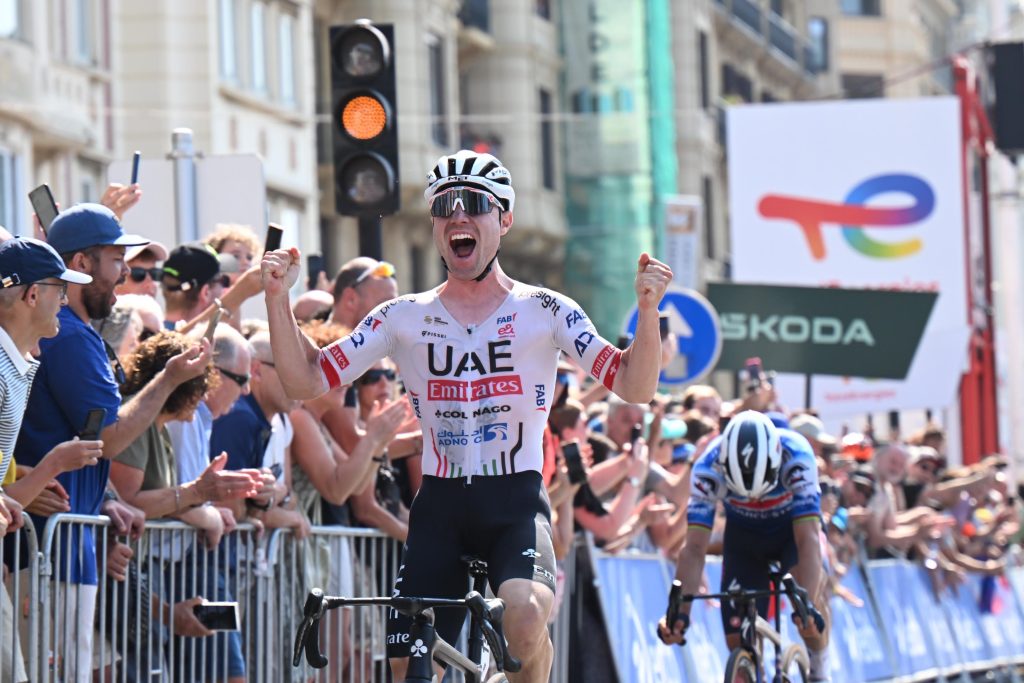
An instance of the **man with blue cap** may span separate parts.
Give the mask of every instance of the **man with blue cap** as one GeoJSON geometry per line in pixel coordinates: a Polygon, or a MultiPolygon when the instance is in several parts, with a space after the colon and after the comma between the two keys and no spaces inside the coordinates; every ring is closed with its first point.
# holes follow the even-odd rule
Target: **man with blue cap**
{"type": "MultiPolygon", "coordinates": [[[[0,236],[4,240],[0,247],[0,483],[0,537],[22,525],[21,510],[59,473],[91,464],[101,455],[102,442],[76,440],[57,445],[34,470],[16,481],[16,469],[12,458],[17,435],[21,426],[33,379],[39,366],[31,354],[41,338],[56,336],[59,326],[57,315],[66,298],[67,286],[87,284],[92,281],[88,275],[67,269],[57,253],[48,244],[32,239],[13,239],[4,229],[0,236]]],[[[0,671],[7,671],[17,681],[27,680],[20,649],[1,654],[0,671]]],[[[13,610],[5,589],[0,588],[0,632],[10,632],[14,627],[13,610]]]]}
{"type": "MultiPolygon", "coordinates": [[[[211,357],[209,344],[204,340],[170,360],[152,382],[123,405],[111,363],[114,355],[88,321],[107,317],[116,301],[115,287],[124,281],[129,272],[124,260],[126,248],[149,243],[145,238],[124,233],[113,211],[102,205],[85,203],[61,212],[48,229],[48,241],[67,267],[92,277],[91,282],[68,290],[68,305],[58,312],[60,328],[56,337],[40,341],[40,365],[31,391],[28,408],[15,451],[17,462],[36,466],[55,445],[72,439],[82,430],[91,409],[105,410],[101,437],[104,452],[96,465],[61,474],[56,478],[69,495],[70,512],[89,515],[108,514],[117,534],[141,535],[144,513],[121,503],[109,483],[109,460],[131,444],[152,422],[173,390],[180,384],[202,374],[211,357]]],[[[61,544],[69,552],[59,565],[60,579],[68,584],[67,619],[64,629],[76,654],[67,664],[65,681],[91,682],[93,619],[98,580],[92,526],[71,531],[69,545],[61,544]]],[[[111,578],[123,580],[133,551],[115,540],[107,544],[106,569],[111,578]]],[[[36,528],[43,528],[46,519],[38,519],[36,528]]]]}

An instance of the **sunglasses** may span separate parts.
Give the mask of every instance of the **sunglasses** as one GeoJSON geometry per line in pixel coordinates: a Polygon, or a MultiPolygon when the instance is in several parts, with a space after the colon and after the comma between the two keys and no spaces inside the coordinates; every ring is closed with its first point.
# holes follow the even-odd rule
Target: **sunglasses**
{"type": "MultiPolygon", "coordinates": [[[[67,297],[68,287],[68,283],[63,281],[59,283],[36,282],[31,284],[43,286],[49,286],[60,287],[60,296],[62,299],[67,297]]],[[[27,287],[26,290],[27,293],[27,287]]]]}
{"type": "Polygon", "coordinates": [[[130,267],[130,277],[134,283],[143,283],[148,275],[153,281],[159,282],[163,276],[163,269],[158,267],[149,268],[135,267],[130,267]]]}
{"type": "Polygon", "coordinates": [[[240,387],[244,387],[250,382],[250,375],[246,374],[245,375],[234,373],[218,366],[214,366],[222,375],[235,382],[240,387]]]}
{"type": "Polygon", "coordinates": [[[395,371],[390,369],[373,369],[366,372],[360,380],[360,384],[364,386],[371,385],[379,382],[381,378],[385,378],[389,381],[394,381],[396,377],[395,371]]]}
{"type": "Polygon", "coordinates": [[[437,195],[431,200],[430,210],[433,217],[447,218],[453,214],[457,206],[461,206],[462,210],[469,215],[480,215],[489,213],[492,207],[499,206],[497,201],[491,194],[467,188],[455,188],[437,195]]]}
{"type": "Polygon", "coordinates": [[[393,277],[396,271],[394,265],[385,261],[381,261],[374,267],[366,270],[356,278],[352,285],[353,288],[370,277],[393,277]]]}

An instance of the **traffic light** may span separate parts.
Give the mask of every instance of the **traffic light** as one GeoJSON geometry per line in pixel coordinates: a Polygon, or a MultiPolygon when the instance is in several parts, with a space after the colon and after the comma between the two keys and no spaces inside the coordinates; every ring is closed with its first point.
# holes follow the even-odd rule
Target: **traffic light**
{"type": "Polygon", "coordinates": [[[399,208],[398,153],[396,91],[392,25],[376,25],[362,18],[354,24],[331,27],[330,34],[334,162],[336,210],[339,214],[363,217],[373,217],[395,213],[399,208]]]}

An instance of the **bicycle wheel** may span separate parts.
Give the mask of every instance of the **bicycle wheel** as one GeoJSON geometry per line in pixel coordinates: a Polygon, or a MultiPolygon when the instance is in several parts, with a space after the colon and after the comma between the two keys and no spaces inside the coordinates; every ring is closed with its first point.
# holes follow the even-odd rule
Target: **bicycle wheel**
{"type": "Polygon", "coordinates": [[[784,681],[786,683],[806,683],[810,680],[809,673],[809,659],[806,651],[800,644],[791,644],[785,650],[782,657],[781,663],[784,681]]]}
{"type": "Polygon", "coordinates": [[[725,668],[725,675],[724,679],[725,683],[757,683],[757,667],[750,653],[746,650],[742,648],[736,648],[731,652],[725,668]]]}

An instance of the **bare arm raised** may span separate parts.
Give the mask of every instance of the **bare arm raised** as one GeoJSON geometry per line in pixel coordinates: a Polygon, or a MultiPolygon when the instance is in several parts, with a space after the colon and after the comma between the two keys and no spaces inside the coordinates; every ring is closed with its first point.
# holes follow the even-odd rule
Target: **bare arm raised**
{"type": "Polygon", "coordinates": [[[640,257],[634,286],[637,294],[638,318],[634,339],[629,348],[622,355],[621,366],[611,388],[615,394],[627,401],[637,403],[645,403],[651,400],[657,389],[660,371],[661,343],[658,319],[658,306],[672,278],[672,271],[668,266],[644,253],[640,257]]]}
{"type": "Polygon", "coordinates": [[[286,393],[290,398],[303,400],[315,398],[329,389],[318,366],[319,350],[300,330],[291,310],[288,292],[298,279],[300,267],[300,253],[295,247],[288,250],[278,250],[265,253],[261,264],[262,280],[265,294],[271,341],[276,367],[286,393]]]}

